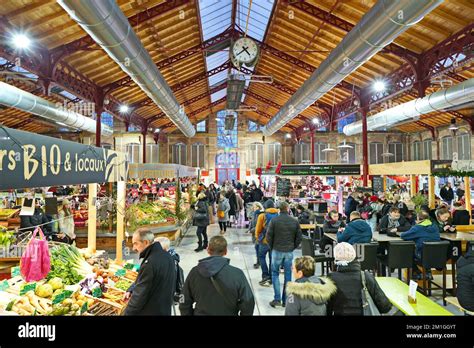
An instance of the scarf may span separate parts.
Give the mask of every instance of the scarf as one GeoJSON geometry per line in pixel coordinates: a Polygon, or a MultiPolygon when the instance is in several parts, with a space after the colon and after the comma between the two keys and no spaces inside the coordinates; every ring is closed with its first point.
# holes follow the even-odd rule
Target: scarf
{"type": "Polygon", "coordinates": [[[400,226],[399,219],[392,219],[389,215],[388,220],[388,229],[397,228],[400,226]]]}

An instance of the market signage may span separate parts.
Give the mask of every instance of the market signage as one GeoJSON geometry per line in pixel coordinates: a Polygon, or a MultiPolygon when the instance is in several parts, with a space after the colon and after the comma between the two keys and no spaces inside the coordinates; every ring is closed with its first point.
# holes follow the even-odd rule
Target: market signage
{"type": "Polygon", "coordinates": [[[25,188],[80,184],[112,182],[126,180],[128,165],[125,154],[101,148],[86,145],[4,127],[0,127],[0,190],[4,190],[16,188],[25,188]]]}
{"type": "Polygon", "coordinates": [[[456,161],[452,161],[451,169],[455,171],[474,171],[474,161],[470,160],[458,160],[456,161]]]}
{"type": "Polygon", "coordinates": [[[331,176],[342,175],[361,175],[360,165],[358,164],[318,164],[314,164],[312,165],[282,165],[280,171],[280,175],[326,175],[331,176]]]}
{"type": "Polygon", "coordinates": [[[129,172],[129,178],[137,179],[150,178],[174,178],[178,176],[181,177],[197,177],[198,172],[198,168],[183,166],[184,165],[173,164],[147,163],[145,164],[131,164],[129,172]]]}

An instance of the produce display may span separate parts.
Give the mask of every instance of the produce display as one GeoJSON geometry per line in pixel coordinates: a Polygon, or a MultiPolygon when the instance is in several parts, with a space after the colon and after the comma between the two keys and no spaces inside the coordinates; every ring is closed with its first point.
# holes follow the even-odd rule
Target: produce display
{"type": "Polygon", "coordinates": [[[115,288],[121,290],[126,291],[129,289],[132,284],[132,282],[128,280],[124,279],[120,279],[112,286],[115,288]]]}
{"type": "Polygon", "coordinates": [[[96,302],[90,307],[89,308],[88,312],[92,314],[92,315],[101,316],[105,316],[118,315],[117,308],[116,308],[107,304],[103,302],[96,302]]]}
{"type": "Polygon", "coordinates": [[[134,230],[141,226],[154,224],[166,222],[175,222],[177,218],[174,212],[174,201],[163,198],[159,202],[169,202],[164,205],[157,202],[146,202],[132,205],[127,208],[126,218],[131,229],[134,230]],[[172,206],[168,203],[172,202],[172,206]]]}
{"type": "Polygon", "coordinates": [[[76,247],[66,244],[62,244],[59,246],[54,247],[51,251],[51,270],[47,278],[48,280],[57,277],[61,278],[65,285],[69,285],[76,284],[84,278],[88,274],[92,273],[92,266],[86,262],[84,258],[76,247]]]}
{"type": "Polygon", "coordinates": [[[85,310],[93,306],[95,300],[86,298],[83,294],[76,292],[69,298],[64,299],[62,302],[53,305],[52,308],[51,315],[58,316],[78,316],[82,315],[85,310]]]}
{"type": "Polygon", "coordinates": [[[52,309],[52,301],[48,300],[35,296],[34,291],[29,291],[24,295],[13,301],[7,306],[6,311],[12,311],[20,315],[47,315],[51,313],[52,309]]]}
{"type": "Polygon", "coordinates": [[[15,242],[16,238],[14,232],[12,231],[8,231],[8,229],[6,227],[2,226],[0,226],[0,247],[6,247],[8,248],[11,244],[15,242]]]}

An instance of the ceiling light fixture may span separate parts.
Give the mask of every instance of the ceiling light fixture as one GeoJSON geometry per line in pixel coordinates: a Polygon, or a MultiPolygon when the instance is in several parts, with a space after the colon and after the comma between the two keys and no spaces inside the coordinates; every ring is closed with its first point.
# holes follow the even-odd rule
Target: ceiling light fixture
{"type": "Polygon", "coordinates": [[[451,119],[451,123],[448,129],[454,131],[458,130],[459,129],[457,125],[456,124],[456,120],[457,119],[453,118],[451,119]]]}
{"type": "Polygon", "coordinates": [[[119,109],[119,110],[121,113],[125,113],[129,111],[129,107],[126,105],[121,105],[119,109]]]}
{"type": "Polygon", "coordinates": [[[344,140],[343,144],[339,145],[338,148],[343,148],[352,149],[353,147],[353,146],[346,144],[346,140],[344,140]]]}
{"type": "Polygon", "coordinates": [[[15,34],[12,39],[12,41],[13,45],[17,48],[23,49],[27,49],[30,45],[31,44],[31,40],[24,34],[15,34]]]}
{"type": "Polygon", "coordinates": [[[386,86],[385,82],[381,80],[378,80],[374,83],[373,87],[376,92],[381,92],[385,91],[386,87],[386,86]]]}

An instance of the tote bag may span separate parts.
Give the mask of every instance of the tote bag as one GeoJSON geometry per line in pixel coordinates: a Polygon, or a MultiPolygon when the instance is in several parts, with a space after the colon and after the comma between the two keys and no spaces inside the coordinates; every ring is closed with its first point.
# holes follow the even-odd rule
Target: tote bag
{"type": "Polygon", "coordinates": [[[38,226],[34,231],[31,239],[28,244],[26,249],[22,256],[20,263],[20,271],[23,277],[27,282],[34,281],[38,281],[46,277],[50,270],[50,256],[47,241],[41,229],[38,226]],[[40,239],[36,239],[36,235],[39,231],[40,239]]]}

